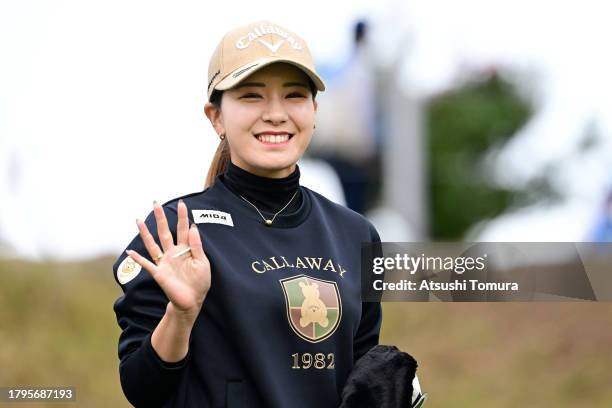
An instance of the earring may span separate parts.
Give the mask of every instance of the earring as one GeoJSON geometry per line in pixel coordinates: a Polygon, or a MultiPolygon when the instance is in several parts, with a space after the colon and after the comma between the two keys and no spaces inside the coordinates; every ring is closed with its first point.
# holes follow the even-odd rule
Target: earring
{"type": "Polygon", "coordinates": [[[220,140],[224,140],[225,138],[225,133],[224,133],[219,136],[220,138],[220,140]]]}
{"type": "Polygon", "coordinates": [[[316,122],[313,127],[313,129],[316,129],[316,122]]]}

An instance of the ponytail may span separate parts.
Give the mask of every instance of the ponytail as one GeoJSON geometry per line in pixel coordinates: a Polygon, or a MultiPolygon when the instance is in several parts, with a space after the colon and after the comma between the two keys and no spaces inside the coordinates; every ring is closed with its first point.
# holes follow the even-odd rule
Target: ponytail
{"type": "MultiPolygon", "coordinates": [[[[226,171],[230,161],[230,151],[227,137],[224,137],[220,142],[214,155],[206,178],[204,188],[212,186],[217,176],[225,172],[226,171]]],[[[214,90],[210,98],[210,101],[217,109],[221,110],[221,100],[223,91],[214,90]]]]}
{"type": "Polygon", "coordinates": [[[229,145],[227,141],[227,136],[221,140],[213,157],[206,179],[204,188],[205,189],[213,184],[217,176],[225,172],[229,164],[230,160],[230,154],[229,145]]]}

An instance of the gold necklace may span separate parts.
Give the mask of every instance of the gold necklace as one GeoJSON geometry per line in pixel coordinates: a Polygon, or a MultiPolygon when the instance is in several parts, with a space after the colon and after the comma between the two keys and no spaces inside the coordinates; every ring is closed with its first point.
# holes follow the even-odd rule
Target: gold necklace
{"type": "Polygon", "coordinates": [[[273,215],[272,219],[266,219],[256,206],[244,197],[244,196],[240,195],[240,197],[255,208],[264,221],[265,226],[271,226],[273,222],[277,215],[285,209],[291,202],[296,195],[299,190],[299,188],[298,188],[286,205],[273,215]]]}

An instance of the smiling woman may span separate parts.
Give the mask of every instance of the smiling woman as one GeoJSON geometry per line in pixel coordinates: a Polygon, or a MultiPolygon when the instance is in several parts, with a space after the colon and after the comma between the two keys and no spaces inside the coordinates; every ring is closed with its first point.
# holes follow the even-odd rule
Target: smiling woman
{"type": "Polygon", "coordinates": [[[137,407],[303,407],[334,408],[340,405],[343,388],[356,361],[378,344],[381,321],[380,303],[361,303],[361,244],[381,241],[376,230],[366,218],[299,184],[300,171],[297,163],[312,139],[317,108],[316,93],[325,89],[306,45],[298,35],[265,20],[228,31],[213,54],[209,67],[208,101],[203,109],[220,139],[203,191],[187,194],[155,207],[145,221],[136,220],[139,232],[113,265],[115,276],[124,293],[113,306],[122,332],[119,340],[120,380],[127,399],[137,407]]]}
{"type": "Polygon", "coordinates": [[[245,81],[226,91],[215,91],[212,98],[216,103],[206,103],[205,112],[219,135],[224,135],[222,143],[229,143],[229,150],[224,146],[220,147],[219,154],[231,151],[232,161],[235,165],[256,175],[273,178],[283,178],[294,172],[296,163],[308,146],[313,133],[317,103],[314,98],[316,89],[307,75],[296,66],[281,62],[276,62],[255,72],[245,81]]]}

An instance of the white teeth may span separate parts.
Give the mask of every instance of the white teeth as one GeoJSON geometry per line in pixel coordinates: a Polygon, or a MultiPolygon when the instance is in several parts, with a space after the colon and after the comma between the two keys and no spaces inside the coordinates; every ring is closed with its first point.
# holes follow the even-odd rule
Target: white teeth
{"type": "Polygon", "coordinates": [[[281,135],[260,135],[256,138],[261,141],[267,143],[281,143],[285,142],[289,139],[289,135],[288,134],[285,134],[281,135]]]}

